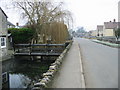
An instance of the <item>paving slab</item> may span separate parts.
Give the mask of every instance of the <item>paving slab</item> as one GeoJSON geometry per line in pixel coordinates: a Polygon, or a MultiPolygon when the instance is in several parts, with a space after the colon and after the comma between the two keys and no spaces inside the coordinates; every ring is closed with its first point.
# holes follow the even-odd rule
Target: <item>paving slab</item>
{"type": "Polygon", "coordinates": [[[51,88],[81,88],[82,86],[81,72],[80,59],[81,61],[80,53],[79,49],[78,44],[75,40],[73,43],[73,44],[65,57],[60,69],[56,75],[51,86],[51,88]]]}

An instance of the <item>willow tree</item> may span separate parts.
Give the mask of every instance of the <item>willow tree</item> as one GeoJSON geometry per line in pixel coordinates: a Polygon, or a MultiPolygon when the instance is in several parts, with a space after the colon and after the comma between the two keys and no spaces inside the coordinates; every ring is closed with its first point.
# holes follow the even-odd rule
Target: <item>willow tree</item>
{"type": "MultiPolygon", "coordinates": [[[[56,23],[60,22],[65,23],[67,22],[68,25],[66,26],[69,26],[69,24],[72,19],[70,12],[66,10],[62,9],[63,4],[62,2],[56,3],[52,1],[48,0],[50,1],[46,0],[31,0],[33,1],[27,0],[21,0],[24,2],[18,2],[20,1],[14,2],[13,1],[14,6],[22,10],[22,14],[25,20],[26,19],[27,21],[27,25],[31,28],[35,30],[34,38],[32,39],[33,43],[38,43],[39,39],[39,36],[43,35],[46,40],[47,36],[52,35],[50,34],[51,32],[49,30],[51,26],[52,23],[53,25],[53,22],[58,22],[56,23]]],[[[44,42],[45,43],[46,43],[45,39],[44,42]]],[[[59,28],[59,27],[60,26],[56,27],[59,28]]],[[[58,30],[57,28],[56,30],[58,30]]]]}

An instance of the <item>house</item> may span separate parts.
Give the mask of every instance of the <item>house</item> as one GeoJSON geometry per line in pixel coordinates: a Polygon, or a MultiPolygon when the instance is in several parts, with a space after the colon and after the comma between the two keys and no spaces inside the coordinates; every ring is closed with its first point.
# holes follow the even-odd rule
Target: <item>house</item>
{"type": "Polygon", "coordinates": [[[97,25],[97,35],[98,37],[102,37],[103,35],[103,25],[97,25]]]}
{"type": "MultiPolygon", "coordinates": [[[[0,7],[0,64],[2,64],[2,59],[5,56],[6,56],[8,51],[7,51],[8,49],[7,49],[7,15],[4,13],[4,11],[1,9],[1,7],[0,7]]],[[[1,74],[0,74],[0,89],[2,89],[2,77],[1,74]]],[[[2,65],[0,65],[1,66],[0,69],[2,69],[2,65]]],[[[2,72],[0,72],[0,73],[2,73],[2,72]]],[[[1,70],[0,71],[1,71],[1,70]]]]}
{"type": "Polygon", "coordinates": [[[2,61],[2,58],[6,56],[8,52],[8,43],[7,45],[8,37],[7,24],[7,16],[1,8],[0,6],[0,61],[2,61]]]}
{"type": "Polygon", "coordinates": [[[87,32],[86,32],[84,36],[84,38],[90,38],[91,36],[91,31],[87,32]]]}
{"type": "Polygon", "coordinates": [[[95,36],[96,38],[97,34],[97,30],[92,30],[91,32],[90,30],[91,36],[95,36]]]}
{"type": "MultiPolygon", "coordinates": [[[[8,48],[9,50],[12,49],[12,36],[10,32],[8,30],[8,48]]],[[[8,21],[7,22],[7,28],[15,28],[15,25],[8,21]]]]}
{"type": "Polygon", "coordinates": [[[118,27],[118,25],[119,23],[115,21],[115,18],[113,22],[112,21],[108,22],[104,22],[103,32],[103,36],[107,37],[114,36],[115,36],[114,32],[118,27]]]}
{"type": "Polygon", "coordinates": [[[7,28],[15,28],[15,25],[8,21],[7,22],[7,28]]]}

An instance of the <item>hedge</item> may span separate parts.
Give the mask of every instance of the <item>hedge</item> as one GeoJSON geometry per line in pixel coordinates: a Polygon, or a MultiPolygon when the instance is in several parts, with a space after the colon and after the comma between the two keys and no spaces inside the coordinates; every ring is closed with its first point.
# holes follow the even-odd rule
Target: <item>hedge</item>
{"type": "Polygon", "coordinates": [[[20,43],[27,43],[31,42],[31,40],[34,34],[34,31],[32,29],[26,28],[9,28],[8,31],[9,32],[12,34],[13,42],[17,44],[20,43]]]}

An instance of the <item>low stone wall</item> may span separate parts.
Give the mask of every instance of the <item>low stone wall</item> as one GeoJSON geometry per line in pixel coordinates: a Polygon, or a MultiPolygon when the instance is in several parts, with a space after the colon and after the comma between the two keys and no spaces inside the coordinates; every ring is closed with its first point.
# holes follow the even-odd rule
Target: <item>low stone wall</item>
{"type": "Polygon", "coordinates": [[[13,57],[13,55],[14,51],[12,50],[8,50],[7,53],[8,54],[2,57],[2,62],[8,60],[12,57],[13,57]]]}
{"type": "Polygon", "coordinates": [[[36,90],[42,90],[43,88],[47,88],[50,83],[53,79],[55,75],[59,69],[62,63],[67,52],[70,48],[72,44],[72,40],[69,44],[59,57],[57,58],[55,62],[50,65],[52,66],[49,66],[49,70],[45,73],[42,74],[43,78],[39,80],[39,82],[34,84],[34,87],[31,89],[36,90]]]}

